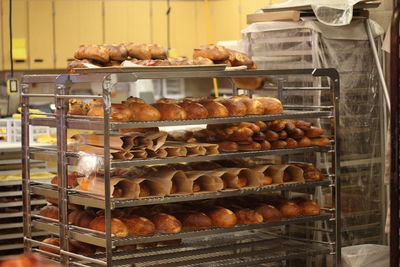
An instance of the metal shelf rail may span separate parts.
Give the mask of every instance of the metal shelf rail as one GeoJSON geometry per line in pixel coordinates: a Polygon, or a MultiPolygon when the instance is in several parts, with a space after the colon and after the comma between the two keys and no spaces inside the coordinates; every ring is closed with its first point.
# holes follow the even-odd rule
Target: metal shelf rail
{"type": "MultiPolygon", "coordinates": [[[[21,98],[23,126],[23,141],[24,231],[26,251],[33,251],[32,246],[37,245],[52,246],[33,239],[32,229],[39,229],[60,236],[60,255],[54,255],[41,251],[46,255],[52,257],[65,265],[72,264],[87,266],[92,264],[106,266],[125,265],[133,260],[119,260],[119,254],[113,251],[112,247],[183,238],[187,243],[194,237],[204,236],[209,237],[218,234],[240,232],[313,221],[331,221],[333,226],[333,242],[328,242],[328,247],[323,248],[290,240],[280,239],[281,247],[285,252],[267,257],[262,243],[268,240],[260,240],[257,246],[248,245],[250,250],[223,257],[217,253],[228,248],[207,245],[203,252],[193,251],[190,257],[189,252],[182,251],[156,256],[162,258],[171,258],[168,263],[155,262],[156,266],[191,266],[199,263],[191,256],[204,255],[204,263],[214,262],[221,266],[251,266],[256,263],[285,260],[295,257],[330,253],[335,255],[337,265],[340,265],[341,251],[340,233],[341,229],[340,181],[339,177],[340,163],[338,133],[339,76],[335,69],[294,69],[290,70],[205,71],[157,71],[126,73],[105,73],[49,75],[27,75],[23,77],[21,85],[21,98]],[[327,78],[331,87],[315,89],[330,92],[331,106],[295,106],[278,115],[251,116],[201,120],[117,123],[110,120],[111,103],[110,96],[111,90],[118,82],[134,82],[140,79],[147,79],[231,77],[264,77],[274,75],[305,75],[316,78],[327,78]],[[310,182],[299,184],[276,185],[251,189],[243,189],[231,192],[223,192],[175,197],[154,198],[134,200],[115,200],[110,195],[110,169],[114,167],[126,167],[150,164],[162,164],[232,158],[252,157],[268,155],[287,155],[293,153],[316,153],[328,153],[332,158],[328,181],[310,182]],[[198,157],[183,157],[175,159],[154,159],[123,161],[112,161],[109,154],[110,145],[109,138],[113,131],[122,128],[139,128],[143,127],[227,123],[246,121],[305,118],[325,118],[331,127],[331,134],[333,141],[332,146],[233,153],[224,153],[216,156],[198,157]],[[305,187],[313,187],[326,186],[332,190],[332,199],[333,207],[329,212],[314,216],[307,216],[256,225],[241,225],[225,229],[215,228],[199,231],[184,231],[180,233],[118,239],[114,238],[111,232],[111,212],[114,208],[215,198],[251,194],[276,190],[288,191],[305,187]],[[87,196],[67,187],[67,179],[68,165],[74,165],[74,154],[67,151],[67,128],[99,130],[104,131],[104,195],[102,199],[87,196]],[[57,149],[50,153],[57,154],[58,168],[58,175],[61,179],[60,185],[56,186],[36,183],[30,180],[29,172],[30,160],[45,154],[44,150],[30,149],[28,125],[57,126],[57,149]],[[106,228],[103,234],[68,224],[68,203],[74,203],[104,209],[106,228]],[[103,121],[94,121],[88,116],[67,116],[67,100],[71,98],[103,99],[104,117],[103,121]],[[32,214],[30,206],[32,192],[49,197],[58,198],[60,213],[60,220],[56,222],[32,214]],[[29,100],[33,97],[49,97],[54,98],[57,110],[55,114],[48,114],[49,118],[37,119],[29,119],[29,100]],[[68,242],[69,238],[104,247],[106,253],[100,258],[85,256],[70,252],[68,242]],[[103,82],[103,96],[68,95],[71,84],[83,82],[103,82]],[[55,83],[55,94],[34,94],[29,92],[32,83],[55,83]],[[216,256],[209,256],[209,252],[216,252],[216,256]]],[[[141,252],[147,253],[147,249],[132,252],[128,255],[141,263],[153,260],[145,256],[139,257],[141,252]]],[[[310,90],[310,88],[282,88],[276,90],[310,90]]],[[[248,248],[239,243],[237,249],[248,248]]],[[[233,94],[237,95],[237,88],[233,87],[233,94]]],[[[228,251],[237,251],[233,245],[228,251]]]]}

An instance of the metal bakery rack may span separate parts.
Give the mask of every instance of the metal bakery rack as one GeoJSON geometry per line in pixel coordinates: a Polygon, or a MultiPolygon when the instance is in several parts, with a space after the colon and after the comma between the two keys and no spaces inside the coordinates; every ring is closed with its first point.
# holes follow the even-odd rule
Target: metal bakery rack
{"type": "MultiPolygon", "coordinates": [[[[318,266],[314,258],[318,255],[326,255],[323,261],[327,264],[340,266],[340,217],[340,195],[338,130],[339,76],[335,69],[260,70],[230,71],[198,70],[193,69],[180,71],[164,70],[123,73],[109,69],[108,73],[91,73],[52,75],[25,75],[21,83],[21,102],[23,114],[23,141],[24,243],[26,251],[37,251],[50,258],[63,264],[81,266],[271,266],[263,264],[277,262],[283,266],[298,266],[298,259],[307,259],[307,266],[318,266]],[[297,92],[301,95],[317,90],[328,94],[331,104],[327,106],[290,106],[283,114],[174,121],[142,122],[114,122],[109,118],[111,106],[110,90],[119,82],[134,82],[140,79],[198,78],[265,77],[278,77],[285,75],[303,75],[317,79],[326,79],[328,86],[310,87],[285,87],[284,82],[276,88],[277,97],[282,96],[286,91],[297,92]],[[227,123],[249,121],[268,121],[280,119],[301,119],[325,120],[330,124],[332,142],[329,146],[247,152],[222,153],[217,155],[166,159],[151,159],[124,161],[111,160],[109,151],[110,147],[109,137],[113,130],[124,128],[141,128],[148,127],[227,123]],[[326,178],[320,181],[308,181],[300,183],[270,185],[256,188],[245,188],[234,191],[125,200],[118,200],[110,196],[110,170],[115,167],[124,167],[185,162],[206,161],[247,157],[258,159],[264,156],[279,155],[283,162],[290,162],[291,155],[312,154],[316,153],[331,157],[330,164],[325,170],[326,178]],[[156,234],[152,236],[132,236],[125,238],[115,238],[111,232],[111,211],[116,208],[199,200],[281,191],[283,195],[288,196],[293,192],[305,192],[312,194],[321,186],[331,189],[331,204],[322,208],[321,214],[313,216],[306,216],[255,225],[237,225],[231,228],[212,228],[205,230],[185,230],[176,234],[156,234]],[[77,154],[67,150],[67,132],[69,128],[104,131],[104,155],[103,164],[105,185],[103,198],[95,197],[67,187],[67,179],[68,167],[77,163],[77,154]],[[68,224],[68,204],[75,204],[104,209],[107,230],[103,233],[68,224]],[[36,182],[30,179],[30,161],[36,159],[43,159],[47,157],[57,158],[58,166],[58,175],[61,181],[59,186],[36,182]],[[105,116],[102,120],[92,121],[91,117],[67,115],[67,104],[69,98],[79,98],[84,99],[103,98],[105,116]],[[53,149],[44,149],[32,147],[29,141],[28,125],[57,127],[57,147],[53,149]],[[32,193],[51,198],[58,198],[60,212],[58,221],[32,214],[30,197],[32,193]],[[54,98],[57,110],[55,114],[47,114],[48,118],[29,118],[29,102],[31,97],[47,97],[54,98]],[[39,241],[31,234],[35,228],[60,237],[60,256],[34,247],[40,245],[58,249],[59,248],[39,241]],[[74,83],[102,82],[103,96],[81,95],[69,95],[69,89],[74,83]],[[104,248],[105,253],[98,253],[92,256],[85,256],[71,252],[68,243],[69,238],[104,248]],[[182,243],[178,245],[119,252],[112,251],[117,246],[123,246],[177,239],[182,239],[182,243]],[[33,83],[47,83],[54,84],[54,92],[37,94],[29,92],[33,83]],[[292,235],[292,229],[302,228],[303,236],[292,235]]],[[[238,94],[238,89],[232,85],[233,95],[238,94]]],[[[251,96],[258,91],[246,91],[251,96]]]]}

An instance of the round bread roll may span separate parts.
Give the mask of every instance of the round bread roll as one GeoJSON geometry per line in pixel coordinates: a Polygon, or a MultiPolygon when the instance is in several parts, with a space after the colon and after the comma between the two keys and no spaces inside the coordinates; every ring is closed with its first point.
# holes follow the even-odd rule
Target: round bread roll
{"type": "Polygon", "coordinates": [[[122,104],[129,105],[131,103],[144,103],[146,102],[142,99],[137,97],[130,96],[124,101],[122,101],[122,104]]]}
{"type": "Polygon", "coordinates": [[[126,216],[121,218],[122,222],[124,222],[128,229],[128,234],[131,235],[143,236],[150,235],[154,234],[156,229],[155,230],[155,225],[148,219],[143,217],[132,215],[128,216],[126,216]]]}
{"type": "Polygon", "coordinates": [[[267,122],[267,129],[271,130],[275,132],[278,132],[284,130],[286,126],[286,122],[281,120],[277,120],[273,121],[267,122]]]}
{"type": "Polygon", "coordinates": [[[184,109],[179,106],[175,104],[160,103],[156,103],[152,105],[160,112],[161,116],[161,120],[184,120],[188,117],[184,109]]]}
{"type": "Polygon", "coordinates": [[[301,120],[297,120],[295,121],[294,122],[295,126],[298,128],[302,129],[304,131],[308,130],[311,126],[311,124],[307,122],[301,120]]]}
{"type": "Polygon", "coordinates": [[[278,141],[279,139],[279,134],[276,132],[271,130],[267,130],[265,133],[265,137],[267,141],[271,142],[278,141]]]}
{"type": "MultiPolygon", "coordinates": [[[[128,236],[128,230],[127,226],[119,219],[113,218],[111,220],[111,231],[115,236],[119,238],[123,238],[128,236]]],[[[89,227],[90,229],[102,232],[105,232],[105,216],[98,216],[90,222],[89,227]]]]}
{"type": "Polygon", "coordinates": [[[178,215],[178,219],[179,217],[182,224],[183,228],[183,229],[194,230],[198,230],[207,229],[211,227],[212,226],[212,222],[210,218],[205,214],[201,212],[189,211],[191,212],[185,212],[184,214],[178,215]]]}
{"type": "Polygon", "coordinates": [[[294,165],[304,170],[304,179],[307,180],[319,180],[323,179],[324,175],[323,174],[319,169],[312,165],[299,163],[294,165]]]}
{"type": "Polygon", "coordinates": [[[229,112],[227,108],[222,104],[218,102],[208,100],[205,100],[198,102],[202,105],[207,109],[209,118],[222,117],[227,117],[229,116],[229,112]]]}
{"type": "MultiPolygon", "coordinates": [[[[132,116],[132,114],[130,110],[126,105],[120,104],[112,104],[111,107],[111,113],[110,115],[113,121],[127,121],[131,120],[132,116]]],[[[91,105],[89,110],[88,111],[87,115],[90,116],[100,117],[104,117],[104,112],[102,104],[103,103],[99,104],[100,100],[95,104],[91,105]]]]}
{"type": "Polygon", "coordinates": [[[252,137],[253,140],[256,141],[262,141],[266,140],[266,136],[265,133],[261,132],[257,133],[254,133],[254,135],[252,137]]]}
{"type": "Polygon", "coordinates": [[[118,44],[108,44],[104,45],[108,54],[109,54],[110,59],[114,61],[122,61],[126,60],[128,56],[128,52],[125,46],[118,44]]]}
{"type": "Polygon", "coordinates": [[[238,125],[238,127],[242,128],[245,127],[250,129],[254,132],[252,133],[260,133],[260,127],[258,127],[255,123],[249,122],[240,122],[238,125]]]}
{"type": "Polygon", "coordinates": [[[278,132],[279,138],[280,140],[284,140],[287,139],[288,135],[288,134],[285,130],[281,130],[283,131],[278,132]]]}
{"type": "Polygon", "coordinates": [[[151,54],[151,58],[154,59],[167,59],[167,50],[159,45],[157,44],[148,44],[148,48],[149,48],[151,54]]]}
{"type": "Polygon", "coordinates": [[[70,224],[85,228],[89,228],[90,223],[96,216],[94,212],[89,210],[75,210],[68,214],[68,220],[69,224],[70,224]]]}
{"type": "Polygon", "coordinates": [[[282,219],[282,215],[280,211],[273,206],[272,205],[264,204],[260,204],[256,209],[257,212],[262,215],[264,223],[265,222],[274,222],[279,221],[282,219]]]}
{"type": "Polygon", "coordinates": [[[273,183],[273,180],[271,176],[265,175],[264,176],[262,180],[262,184],[265,185],[269,185],[273,183]]]}
{"type": "Polygon", "coordinates": [[[289,201],[281,205],[280,210],[281,213],[283,217],[288,218],[293,218],[298,217],[302,215],[302,209],[296,204],[293,202],[289,201]]]}
{"type": "Polygon", "coordinates": [[[239,143],[239,150],[242,151],[252,151],[261,150],[261,144],[256,142],[252,142],[248,143],[239,143]]]}
{"type": "Polygon", "coordinates": [[[297,205],[302,209],[302,214],[305,215],[316,215],[320,214],[320,208],[318,204],[314,201],[310,200],[301,202],[297,205]]]}
{"type": "Polygon", "coordinates": [[[218,150],[224,152],[235,152],[239,150],[239,146],[236,142],[230,141],[223,141],[218,143],[218,150]]]}
{"type": "Polygon", "coordinates": [[[197,57],[207,58],[213,60],[213,61],[218,60],[228,60],[230,55],[229,51],[224,47],[222,46],[215,45],[209,44],[211,45],[203,45],[198,48],[194,48],[193,58],[199,58],[197,57]]]}
{"type": "MultiPolygon", "coordinates": [[[[47,244],[59,247],[60,245],[59,239],[57,238],[47,238],[43,240],[42,241],[42,242],[47,244]]],[[[60,254],[60,250],[59,249],[51,248],[40,244],[39,249],[50,253],[56,254],[60,254]]]]}
{"type": "Polygon", "coordinates": [[[235,211],[235,214],[237,218],[237,223],[240,224],[259,224],[263,222],[263,216],[259,213],[254,210],[247,208],[243,209],[237,209],[239,210],[235,211]]]}
{"type": "Polygon", "coordinates": [[[301,138],[297,140],[299,148],[300,147],[307,147],[312,145],[311,141],[308,137],[304,137],[302,138],[301,138]]]}
{"type": "Polygon", "coordinates": [[[218,101],[226,107],[229,113],[229,116],[242,116],[246,115],[246,105],[239,101],[237,101],[230,99],[223,99],[219,101],[218,101]]]}
{"type": "Polygon", "coordinates": [[[264,140],[264,142],[263,140],[260,144],[261,146],[261,150],[270,150],[272,147],[269,141],[264,140]]]}
{"type": "Polygon", "coordinates": [[[228,209],[221,207],[215,207],[210,209],[210,210],[206,212],[212,222],[212,225],[216,227],[225,227],[223,228],[231,227],[235,226],[237,223],[237,218],[235,214],[235,213],[228,209]]]}
{"type": "Polygon", "coordinates": [[[289,136],[292,138],[296,139],[300,139],[300,138],[304,137],[304,131],[298,128],[293,129],[290,133],[289,131],[289,136]]]}
{"type": "Polygon", "coordinates": [[[256,99],[261,102],[264,108],[264,114],[278,114],[283,112],[283,108],[282,104],[278,99],[270,97],[258,97],[254,99],[256,99]]]}
{"type": "Polygon", "coordinates": [[[324,129],[317,127],[311,126],[309,129],[305,130],[305,135],[310,138],[318,137],[324,134],[325,133],[324,129]]]}
{"type": "Polygon", "coordinates": [[[285,130],[289,133],[291,133],[295,131],[296,129],[300,129],[298,128],[297,128],[294,122],[292,121],[286,120],[288,121],[283,121],[284,124],[285,122],[285,130]]]}
{"type": "Polygon", "coordinates": [[[49,205],[48,205],[41,208],[39,214],[40,216],[47,217],[52,219],[59,220],[59,210],[57,206],[49,205]]]}
{"type": "Polygon", "coordinates": [[[330,145],[330,140],[328,138],[322,137],[318,137],[320,138],[313,138],[309,139],[311,140],[311,145],[314,146],[325,146],[330,145]]]}
{"type": "Polygon", "coordinates": [[[278,141],[271,142],[271,145],[272,149],[276,149],[285,148],[287,147],[287,143],[286,142],[282,140],[278,140],[278,141]]]}
{"type": "Polygon", "coordinates": [[[297,141],[296,140],[291,138],[288,138],[285,140],[287,144],[287,148],[297,148],[299,146],[297,141]]]}
{"type": "Polygon", "coordinates": [[[267,124],[265,122],[261,121],[256,121],[252,123],[256,124],[258,127],[259,127],[261,132],[263,132],[267,130],[267,124]]]}
{"type": "Polygon", "coordinates": [[[134,58],[142,60],[147,60],[152,58],[151,52],[148,46],[144,44],[127,43],[126,45],[125,43],[125,48],[127,49],[128,55],[132,58],[134,58]]]}
{"type": "Polygon", "coordinates": [[[151,216],[151,220],[154,224],[156,228],[156,230],[160,233],[167,233],[165,234],[172,233],[178,233],[182,230],[182,225],[179,220],[177,220],[174,216],[164,213],[156,213],[151,216]]]}
{"type": "Polygon", "coordinates": [[[208,112],[206,108],[202,105],[198,103],[192,102],[185,102],[177,104],[184,109],[187,115],[187,119],[204,119],[208,117],[208,112]]]}
{"type": "Polygon", "coordinates": [[[92,245],[74,240],[70,240],[69,242],[70,242],[71,249],[75,251],[77,253],[86,256],[94,255],[96,252],[96,247],[92,245]]]}
{"type": "Polygon", "coordinates": [[[237,101],[243,103],[246,107],[246,115],[262,115],[264,112],[264,108],[261,102],[256,99],[251,99],[246,96],[235,96],[231,98],[232,100],[237,101]]]}
{"type": "Polygon", "coordinates": [[[81,99],[77,99],[71,98],[73,99],[69,99],[68,112],[69,115],[85,115],[84,112],[84,103],[81,99]]]}
{"type": "Polygon", "coordinates": [[[132,114],[131,120],[136,121],[156,121],[160,120],[161,116],[161,115],[157,108],[154,107],[148,104],[142,103],[129,103],[129,105],[128,106],[132,114]]]}

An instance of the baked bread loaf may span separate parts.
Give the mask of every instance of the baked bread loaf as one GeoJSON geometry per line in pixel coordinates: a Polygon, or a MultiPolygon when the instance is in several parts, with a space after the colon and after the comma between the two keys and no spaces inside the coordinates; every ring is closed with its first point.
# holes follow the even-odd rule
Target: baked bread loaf
{"type": "Polygon", "coordinates": [[[70,240],[69,242],[70,244],[71,250],[75,252],[76,253],[81,254],[87,256],[94,255],[96,251],[96,247],[92,245],[74,240],[70,240]]]}
{"type": "Polygon", "coordinates": [[[109,56],[110,60],[114,61],[123,61],[127,59],[128,57],[128,52],[125,46],[124,45],[116,44],[108,44],[104,45],[109,56]]]}
{"type": "Polygon", "coordinates": [[[241,151],[252,151],[261,150],[261,144],[257,142],[250,142],[248,143],[240,143],[238,144],[240,152],[241,151]]]}
{"type": "Polygon", "coordinates": [[[298,146],[301,147],[307,147],[312,145],[311,141],[308,137],[304,137],[302,138],[297,140],[298,146]]]}
{"type": "Polygon", "coordinates": [[[187,117],[185,110],[181,107],[175,104],[160,103],[156,103],[152,105],[160,112],[161,116],[161,120],[185,120],[187,117]]]}
{"type": "Polygon", "coordinates": [[[228,49],[229,54],[229,60],[232,66],[247,66],[248,68],[252,68],[254,65],[254,63],[252,59],[245,54],[240,52],[228,49]]]}
{"type": "Polygon", "coordinates": [[[85,228],[89,228],[89,224],[96,218],[96,216],[94,212],[89,210],[75,210],[71,212],[70,212],[68,216],[68,220],[69,224],[70,224],[85,228]]]}
{"type": "Polygon", "coordinates": [[[125,101],[121,101],[123,102],[121,103],[129,106],[129,104],[134,103],[144,103],[146,102],[142,99],[137,97],[129,96],[125,101]]]}
{"type": "Polygon", "coordinates": [[[262,151],[263,150],[270,150],[272,147],[269,141],[263,140],[265,141],[261,141],[260,143],[262,151]]]}
{"type": "Polygon", "coordinates": [[[323,174],[319,169],[312,165],[311,165],[299,163],[293,165],[299,167],[304,170],[303,171],[304,179],[307,180],[319,180],[323,179],[324,175],[323,174]]]}
{"type": "Polygon", "coordinates": [[[69,99],[68,112],[69,115],[85,115],[84,112],[84,103],[81,99],[77,99],[71,98],[73,99],[69,99]]]}
{"type": "Polygon", "coordinates": [[[49,205],[48,205],[41,208],[39,214],[40,216],[47,217],[52,219],[59,220],[59,210],[57,206],[49,205]]]}
{"type": "Polygon", "coordinates": [[[199,58],[197,57],[207,58],[213,60],[213,61],[218,60],[228,60],[230,55],[229,51],[225,48],[226,47],[211,44],[209,45],[203,45],[198,48],[194,49],[193,58],[199,58]]]}
{"type": "Polygon", "coordinates": [[[264,112],[264,108],[262,104],[259,100],[255,99],[251,99],[247,97],[242,96],[232,97],[233,100],[238,101],[242,103],[246,106],[246,114],[249,115],[262,115],[264,112]]]}
{"type": "Polygon", "coordinates": [[[156,213],[151,216],[151,220],[154,224],[156,228],[156,230],[160,233],[166,233],[164,234],[173,233],[179,233],[182,229],[182,225],[180,221],[178,219],[171,215],[164,213],[156,213]]]}
{"type": "Polygon", "coordinates": [[[265,204],[261,204],[254,210],[260,214],[262,215],[264,223],[265,222],[272,222],[279,221],[282,219],[282,215],[280,211],[273,206],[271,205],[265,204]]]}
{"type": "MultiPolygon", "coordinates": [[[[42,241],[42,242],[47,244],[59,247],[60,245],[59,239],[57,238],[47,238],[43,240],[42,241]]],[[[51,248],[40,244],[39,249],[50,253],[56,254],[60,254],[60,250],[58,249],[51,248]]]]}
{"type": "Polygon", "coordinates": [[[206,108],[202,105],[200,103],[190,102],[185,102],[177,104],[184,109],[187,115],[187,119],[204,119],[208,117],[208,112],[206,108]]]}
{"type": "Polygon", "coordinates": [[[218,150],[224,152],[234,152],[239,150],[239,146],[236,142],[228,141],[223,141],[218,143],[218,150]]]}
{"type": "Polygon", "coordinates": [[[271,97],[257,97],[256,99],[261,102],[264,108],[264,114],[279,114],[283,112],[283,108],[282,104],[278,99],[271,97]]]}
{"type": "MultiPolygon", "coordinates": [[[[281,120],[274,120],[276,121],[271,121],[266,123],[267,127],[267,129],[271,130],[275,132],[278,132],[284,130],[287,125],[287,123],[285,121],[281,120]]],[[[287,129],[286,130],[287,132],[287,129]]]]}
{"type": "Polygon", "coordinates": [[[234,212],[226,208],[220,207],[213,207],[207,210],[206,213],[209,217],[211,220],[213,226],[218,227],[225,227],[223,228],[231,227],[235,226],[237,223],[237,218],[234,212]]]}
{"type": "Polygon", "coordinates": [[[287,148],[297,148],[299,146],[297,141],[295,139],[291,138],[288,138],[285,140],[287,144],[287,148]]]}
{"type": "Polygon", "coordinates": [[[325,133],[324,129],[317,127],[313,126],[312,125],[309,129],[305,130],[305,135],[310,138],[318,137],[324,134],[325,133]]]}
{"type": "Polygon", "coordinates": [[[229,116],[229,112],[227,108],[222,104],[221,103],[210,100],[203,100],[199,102],[201,104],[207,109],[209,118],[222,117],[227,117],[229,116]]]}
{"type": "Polygon", "coordinates": [[[129,235],[133,235],[142,236],[151,235],[155,233],[155,226],[148,218],[132,215],[128,216],[125,216],[121,218],[122,222],[127,226],[129,235]]]}
{"type": "Polygon", "coordinates": [[[325,146],[330,145],[330,140],[327,138],[323,137],[320,137],[316,138],[310,138],[311,142],[311,145],[314,146],[325,146]]]}
{"type": "Polygon", "coordinates": [[[177,213],[174,215],[181,221],[183,229],[192,230],[201,230],[210,228],[212,226],[212,222],[210,218],[204,213],[203,212],[191,211],[187,211],[183,212],[177,213]]]}
{"type": "Polygon", "coordinates": [[[281,130],[283,131],[278,132],[279,139],[282,140],[286,140],[288,138],[288,134],[285,130],[281,130]]]}
{"type": "Polygon", "coordinates": [[[151,58],[154,59],[167,59],[167,50],[159,45],[157,44],[148,44],[148,48],[149,48],[151,54],[151,58]]]}
{"type": "Polygon", "coordinates": [[[132,43],[128,43],[124,45],[127,50],[128,54],[131,58],[135,58],[141,60],[148,60],[152,58],[151,52],[149,48],[146,44],[138,44],[132,43]]]}
{"type": "Polygon", "coordinates": [[[237,101],[230,99],[223,99],[219,101],[218,101],[226,107],[229,113],[229,116],[242,116],[246,115],[247,109],[245,104],[239,101],[237,101]]]}
{"type": "MultiPolygon", "coordinates": [[[[119,238],[123,238],[128,236],[128,230],[127,226],[119,219],[113,218],[111,220],[111,231],[115,236],[119,238]]],[[[98,216],[89,223],[89,228],[96,231],[105,232],[105,216],[98,216]]]]}
{"type": "MultiPolygon", "coordinates": [[[[111,113],[110,115],[113,121],[127,121],[131,120],[132,116],[131,110],[126,105],[120,104],[112,104],[111,107],[111,113]]],[[[94,101],[94,103],[89,106],[89,110],[87,114],[89,116],[100,117],[104,117],[104,110],[102,104],[102,102],[98,101],[94,101]]]]}
{"type": "Polygon", "coordinates": [[[104,46],[98,45],[82,45],[75,51],[74,56],[77,59],[90,59],[95,60],[102,63],[106,63],[109,62],[110,58],[107,50],[104,46]]]}
{"type": "MultiPolygon", "coordinates": [[[[67,179],[67,183],[68,187],[74,187],[78,185],[77,180],[78,177],[82,177],[76,172],[71,172],[70,174],[69,172],[67,179]]],[[[58,176],[56,176],[51,180],[51,184],[55,184],[59,185],[60,184],[60,180],[58,176]]]]}
{"type": "Polygon", "coordinates": [[[302,210],[296,203],[289,201],[287,201],[280,206],[280,209],[279,209],[283,217],[288,218],[293,218],[298,217],[302,215],[302,210]]]}
{"type": "Polygon", "coordinates": [[[276,132],[271,130],[267,130],[265,133],[265,139],[270,142],[278,141],[279,139],[279,134],[276,132]]]}
{"type": "Polygon", "coordinates": [[[131,115],[131,120],[136,121],[156,121],[160,120],[161,116],[160,112],[154,107],[148,104],[144,103],[139,103],[135,102],[137,103],[129,103],[129,105],[128,106],[131,112],[132,116],[131,115]]]}
{"type": "Polygon", "coordinates": [[[286,142],[282,140],[278,140],[278,141],[271,142],[271,145],[272,149],[277,149],[286,148],[287,146],[287,142],[286,142]]]}
{"type": "Polygon", "coordinates": [[[288,132],[290,137],[295,139],[299,139],[303,137],[304,137],[305,134],[304,131],[299,128],[294,128],[293,130],[289,131],[288,132]]]}
{"type": "Polygon", "coordinates": [[[303,130],[304,131],[308,130],[309,128],[310,130],[311,124],[302,120],[295,120],[297,121],[293,121],[293,122],[297,128],[299,128],[303,130]]]}
{"type": "Polygon", "coordinates": [[[212,65],[215,63],[212,60],[204,57],[197,57],[193,59],[193,64],[196,65],[212,65]]]}
{"type": "Polygon", "coordinates": [[[300,201],[298,204],[302,211],[302,214],[305,215],[316,215],[320,214],[320,208],[318,204],[314,201],[310,200],[305,200],[307,201],[300,201]]]}
{"type": "Polygon", "coordinates": [[[259,224],[263,222],[263,216],[259,213],[254,210],[247,208],[241,208],[234,211],[237,218],[237,223],[240,224],[259,224]]]}

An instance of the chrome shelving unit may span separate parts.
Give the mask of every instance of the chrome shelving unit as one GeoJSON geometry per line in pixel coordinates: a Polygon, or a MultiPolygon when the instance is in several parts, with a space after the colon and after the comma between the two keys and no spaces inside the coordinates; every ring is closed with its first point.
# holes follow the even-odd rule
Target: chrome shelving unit
{"type": "MultiPolygon", "coordinates": [[[[338,139],[338,117],[339,83],[338,73],[333,69],[302,69],[292,70],[200,71],[155,71],[128,73],[117,72],[64,75],[28,75],[23,77],[21,85],[21,100],[23,115],[23,155],[24,215],[24,237],[26,251],[38,251],[64,264],[83,266],[179,266],[251,266],[270,262],[283,261],[289,266],[291,259],[317,255],[335,255],[336,265],[340,265],[340,193],[338,139]],[[275,75],[305,75],[319,79],[323,77],[329,80],[329,86],[316,88],[290,88],[280,87],[276,90],[299,90],[303,91],[320,90],[329,91],[331,98],[331,106],[296,106],[286,107],[284,114],[222,118],[199,120],[146,122],[112,122],[110,118],[111,103],[110,92],[114,85],[120,82],[134,82],[140,79],[196,78],[264,77],[275,75]],[[303,183],[273,185],[257,188],[246,188],[234,191],[175,196],[158,197],[133,200],[117,200],[110,197],[110,169],[116,167],[128,167],[146,165],[215,160],[248,157],[258,157],[270,155],[289,156],[287,155],[317,153],[326,154],[332,157],[331,166],[326,170],[328,179],[320,181],[308,181],[303,183]],[[267,121],[279,119],[305,119],[314,118],[327,120],[331,128],[332,145],[324,147],[314,147],[233,153],[222,153],[218,155],[194,157],[182,157],[170,159],[150,159],[126,161],[112,161],[109,152],[110,147],[109,138],[113,131],[123,128],[139,128],[148,127],[227,123],[258,120],[267,121]],[[240,225],[230,228],[214,228],[196,231],[183,231],[177,234],[159,234],[143,237],[115,238],[111,232],[111,210],[118,208],[238,196],[276,191],[286,192],[306,189],[314,189],[321,186],[331,188],[333,207],[323,209],[320,215],[301,217],[256,225],[240,225]],[[104,150],[103,165],[105,184],[103,197],[83,195],[77,190],[67,188],[67,179],[68,167],[77,163],[76,153],[67,152],[67,128],[98,130],[104,131],[104,150]],[[104,233],[74,226],[68,224],[68,204],[78,204],[103,209],[106,221],[106,228],[104,233]],[[62,183],[57,186],[31,181],[29,175],[30,160],[42,159],[47,157],[57,157],[58,165],[58,174],[62,183]],[[66,115],[67,100],[71,98],[103,98],[105,118],[101,121],[92,121],[91,117],[66,115]],[[287,227],[294,224],[314,223],[324,222],[333,226],[332,235],[324,239],[302,240],[287,236],[287,227]],[[57,126],[57,147],[45,150],[29,146],[28,125],[57,126]],[[31,193],[58,199],[60,212],[60,220],[53,220],[30,213],[31,193]],[[47,114],[48,118],[29,118],[29,100],[33,97],[47,97],[54,98],[57,110],[55,114],[47,114]],[[37,245],[52,246],[36,240],[31,233],[34,228],[60,237],[60,255],[55,255],[32,247],[37,245]],[[103,82],[103,96],[70,95],[69,90],[72,84],[85,82],[103,82]],[[125,252],[115,252],[112,247],[170,240],[182,239],[182,244],[177,246],[150,248],[125,252]],[[69,250],[68,239],[74,239],[105,248],[105,253],[88,256],[73,253],[69,250]],[[54,83],[54,94],[34,94],[29,91],[32,83],[54,83]],[[280,237],[259,232],[266,229],[277,231],[280,237]]],[[[233,94],[237,95],[237,88],[233,87],[233,94]]]]}

